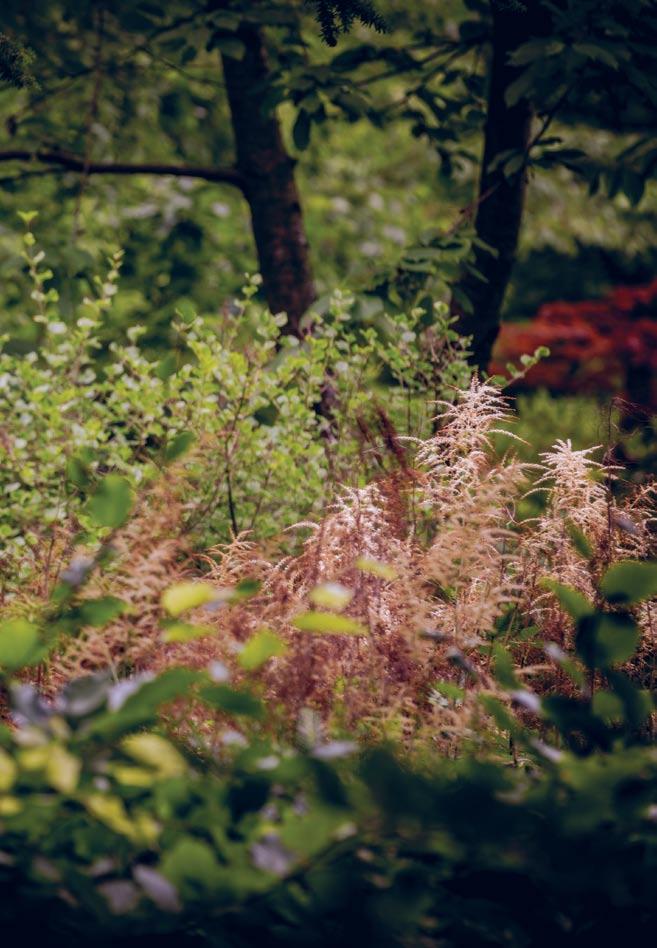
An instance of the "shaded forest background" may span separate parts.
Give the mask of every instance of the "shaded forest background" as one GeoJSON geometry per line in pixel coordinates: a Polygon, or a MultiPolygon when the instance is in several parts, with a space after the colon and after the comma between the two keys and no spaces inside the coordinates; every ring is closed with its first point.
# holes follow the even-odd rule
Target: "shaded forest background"
{"type": "MultiPolygon", "coordinates": [[[[358,318],[375,324],[384,305],[403,308],[436,294],[450,301],[463,330],[473,335],[474,360],[487,367],[501,312],[510,321],[531,319],[544,301],[599,298],[618,285],[647,283],[654,277],[655,145],[655,10],[651,3],[530,3],[436,0],[411,5],[387,0],[375,9],[368,3],[50,4],[4,4],[1,24],[6,40],[6,81],[2,93],[2,299],[5,327],[30,347],[33,330],[20,307],[22,288],[17,268],[16,210],[40,209],[39,229],[64,313],[72,311],[99,259],[118,246],[126,249],[121,299],[112,316],[114,333],[138,321],[148,327],[147,343],[155,350],[167,348],[174,311],[190,299],[206,315],[217,311],[240,288],[244,271],[263,274],[262,298],[289,315],[288,329],[296,333],[311,301],[320,312],[331,289],[344,285],[359,294],[358,318]]],[[[650,402],[645,381],[629,395],[650,402]]]]}

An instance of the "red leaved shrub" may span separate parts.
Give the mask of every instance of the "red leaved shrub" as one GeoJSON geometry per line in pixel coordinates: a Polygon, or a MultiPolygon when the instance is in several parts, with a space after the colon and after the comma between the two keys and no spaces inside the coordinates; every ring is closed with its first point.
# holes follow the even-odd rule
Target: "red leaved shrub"
{"type": "Polygon", "coordinates": [[[575,302],[557,301],[542,305],[534,319],[528,322],[503,324],[494,352],[491,372],[504,374],[506,362],[517,362],[522,354],[531,353],[540,345],[550,347],[551,355],[530,370],[520,384],[524,387],[544,386],[558,392],[608,392],[624,395],[635,401],[640,400],[648,407],[657,407],[657,278],[647,285],[618,287],[606,296],[598,300],[575,302]],[[638,376],[644,381],[640,387],[636,384],[638,376]]]}

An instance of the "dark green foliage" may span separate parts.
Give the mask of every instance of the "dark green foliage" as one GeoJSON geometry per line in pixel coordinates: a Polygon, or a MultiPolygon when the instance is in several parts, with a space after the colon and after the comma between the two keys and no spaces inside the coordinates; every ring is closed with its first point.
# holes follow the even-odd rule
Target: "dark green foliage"
{"type": "MultiPolygon", "coordinates": [[[[605,679],[605,688],[543,699],[522,690],[509,693],[525,720],[490,695],[481,702],[518,748],[515,763],[481,752],[449,759],[402,760],[391,748],[375,747],[358,752],[350,741],[300,740],[298,746],[282,746],[261,732],[260,704],[249,692],[211,681],[207,673],[173,668],[156,678],[147,675],[117,682],[103,673],[69,683],[52,704],[43,700],[31,684],[7,682],[17,730],[0,730],[0,881],[3,893],[0,920],[6,939],[33,939],[46,946],[203,946],[296,945],[375,944],[381,946],[598,946],[610,938],[646,939],[657,924],[657,885],[655,881],[657,761],[643,724],[654,708],[654,695],[638,690],[626,675],[611,669],[610,656],[585,645],[579,656],[571,656],[605,679]],[[212,753],[199,740],[195,748],[166,736],[157,720],[160,706],[193,695],[232,718],[242,734],[237,750],[212,753]]],[[[561,587],[553,587],[565,606],[579,617],[579,627],[611,617],[629,627],[629,615],[583,608],[561,587]]],[[[610,570],[601,585],[618,599],[618,576],[610,570]]],[[[512,689],[516,683],[500,652],[499,673],[512,689]]],[[[4,625],[1,639],[14,642],[20,629],[4,625]]],[[[646,592],[634,586],[623,599],[640,599],[646,592]]],[[[642,564],[626,564],[623,577],[642,564]]]]}
{"type": "Polygon", "coordinates": [[[21,88],[35,85],[35,80],[30,70],[34,57],[33,53],[18,42],[12,40],[3,33],[0,33],[0,83],[7,83],[17,88],[21,88]]]}
{"type": "Polygon", "coordinates": [[[348,32],[356,20],[380,32],[384,32],[386,28],[386,22],[370,0],[307,0],[308,5],[314,5],[317,18],[319,22],[323,39],[330,46],[336,46],[340,34],[348,32]]]}

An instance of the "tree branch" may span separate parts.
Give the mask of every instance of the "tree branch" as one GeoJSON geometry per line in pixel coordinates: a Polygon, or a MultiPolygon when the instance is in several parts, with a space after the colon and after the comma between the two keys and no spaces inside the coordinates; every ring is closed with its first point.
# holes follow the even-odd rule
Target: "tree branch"
{"type": "Polygon", "coordinates": [[[229,167],[186,165],[178,165],[146,162],[142,163],[112,162],[92,161],[86,163],[84,157],[61,151],[41,149],[30,150],[24,149],[0,150],[0,162],[16,161],[23,162],[36,162],[54,166],[53,170],[67,170],[80,173],[130,175],[145,174],[200,178],[206,181],[231,185],[243,191],[245,186],[243,177],[237,169],[229,167]]]}

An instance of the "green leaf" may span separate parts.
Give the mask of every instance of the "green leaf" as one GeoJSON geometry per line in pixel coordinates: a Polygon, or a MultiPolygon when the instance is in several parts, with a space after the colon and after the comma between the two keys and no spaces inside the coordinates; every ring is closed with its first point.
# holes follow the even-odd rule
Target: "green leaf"
{"type": "MultiPolygon", "coordinates": [[[[161,705],[180,697],[188,695],[193,685],[205,677],[197,671],[187,668],[178,667],[168,669],[155,678],[144,682],[128,695],[119,707],[94,721],[89,727],[87,733],[100,735],[119,734],[154,720],[161,705]]],[[[114,687],[123,687],[131,684],[129,680],[114,687]]]]}
{"type": "Polygon", "coordinates": [[[121,743],[121,750],[139,763],[152,767],[163,777],[170,777],[184,775],[187,771],[187,765],[184,759],[171,743],[162,736],[151,733],[140,733],[127,736],[121,743]]]}
{"type": "Polygon", "coordinates": [[[271,658],[284,654],[287,650],[287,646],[281,639],[268,629],[262,629],[249,639],[239,655],[239,664],[245,669],[250,671],[258,668],[271,658]]]}
{"type": "Polygon", "coordinates": [[[80,458],[74,455],[67,460],[66,465],[66,475],[68,482],[78,488],[83,488],[88,485],[90,478],[90,473],[88,465],[80,458]]]}
{"type": "Polygon", "coordinates": [[[531,70],[525,70],[518,78],[507,87],[505,95],[505,99],[507,106],[512,107],[516,105],[530,90],[533,84],[533,78],[531,74],[531,70]]]}
{"type": "Polygon", "coordinates": [[[229,603],[233,604],[250,599],[258,593],[261,587],[261,581],[253,579],[244,579],[239,582],[230,592],[228,599],[229,603]]]}
{"type": "Polygon", "coordinates": [[[217,886],[224,880],[224,876],[214,851],[207,842],[191,837],[182,837],[177,840],[171,850],[165,853],[160,866],[161,873],[179,890],[187,885],[200,886],[210,890],[217,886]]]}
{"type": "Polygon", "coordinates": [[[53,744],[49,750],[45,771],[45,777],[52,786],[62,794],[70,794],[77,788],[82,767],[82,761],[59,744],[53,744]]]}
{"type": "Polygon", "coordinates": [[[462,701],[465,696],[465,690],[452,682],[446,681],[439,681],[434,684],[434,690],[446,698],[452,701],[462,701]]]}
{"type": "Polygon", "coordinates": [[[212,39],[212,48],[218,48],[223,55],[240,60],[244,57],[246,50],[245,44],[235,36],[224,34],[215,34],[212,39]]]}
{"type": "Polygon", "coordinates": [[[511,63],[517,66],[528,65],[535,62],[539,59],[562,52],[564,48],[564,44],[560,40],[552,39],[536,39],[524,43],[515,50],[509,57],[511,63]]]}
{"type": "Polygon", "coordinates": [[[171,462],[177,459],[187,453],[196,440],[194,433],[190,431],[182,431],[173,438],[166,446],[164,453],[164,457],[167,462],[171,462]]]}
{"type": "Polygon", "coordinates": [[[580,555],[587,560],[591,560],[593,553],[591,545],[582,530],[573,523],[569,522],[566,527],[573,546],[580,555]]]}
{"type": "Polygon", "coordinates": [[[515,674],[513,660],[508,650],[498,643],[493,648],[494,664],[494,673],[496,678],[503,687],[516,689],[520,686],[515,674]]]}
{"type": "Polygon", "coordinates": [[[312,590],[309,597],[314,604],[321,607],[340,611],[346,607],[353,597],[353,591],[338,583],[329,582],[319,585],[312,590]]]}
{"type": "Polygon", "coordinates": [[[115,529],[123,525],[128,518],[133,502],[133,494],[129,483],[124,477],[114,474],[108,474],[100,483],[87,505],[87,512],[97,526],[115,529]]]}
{"type": "Polygon", "coordinates": [[[597,613],[583,618],[579,623],[576,639],[577,651],[587,665],[591,668],[605,669],[630,659],[635,652],[639,639],[639,629],[631,617],[623,614],[609,613],[597,613]]]}
{"type": "Polygon", "coordinates": [[[540,585],[554,594],[562,608],[576,621],[593,614],[594,610],[593,604],[582,594],[574,588],[551,579],[546,578],[540,582],[540,585]]]}
{"type": "Polygon", "coordinates": [[[361,557],[356,560],[355,566],[360,570],[386,580],[394,580],[397,576],[396,571],[390,565],[368,557],[361,557]]]}
{"type": "Polygon", "coordinates": [[[188,642],[209,635],[215,634],[215,630],[206,626],[195,624],[176,621],[165,622],[162,638],[163,642],[188,642]]]}
{"type": "Polygon", "coordinates": [[[247,692],[236,690],[224,684],[207,685],[200,690],[200,698],[209,705],[230,714],[242,715],[258,718],[264,717],[264,709],[261,702],[255,697],[247,692]]]}
{"type": "Polygon", "coordinates": [[[593,43],[577,43],[573,44],[573,50],[579,53],[587,58],[602,62],[614,69],[617,69],[619,64],[618,59],[609,49],[593,43]]]}
{"type": "Polygon", "coordinates": [[[310,114],[306,111],[301,109],[294,124],[292,133],[294,144],[299,151],[303,151],[309,146],[312,120],[310,114]]]}
{"type": "Polygon", "coordinates": [[[207,583],[199,582],[183,582],[169,587],[163,594],[161,598],[162,605],[169,615],[176,617],[187,611],[217,600],[220,590],[207,583]]]}
{"type": "Polygon", "coordinates": [[[652,598],[657,596],[657,562],[646,562],[627,560],[615,564],[606,572],[601,581],[601,592],[610,603],[618,603],[629,604],[652,598]]]}
{"type": "Polygon", "coordinates": [[[299,630],[311,632],[329,634],[368,635],[368,630],[357,621],[348,617],[334,614],[310,611],[296,616],[291,623],[299,630]]]}
{"type": "Polygon", "coordinates": [[[13,758],[4,750],[0,747],[0,793],[5,793],[11,789],[15,781],[18,774],[18,768],[13,758]]]}
{"type": "Polygon", "coordinates": [[[81,625],[88,625],[96,627],[101,627],[105,625],[115,618],[124,613],[128,608],[126,603],[117,597],[109,596],[94,599],[81,601],[78,612],[81,625]]]}
{"type": "Polygon", "coordinates": [[[177,370],[177,357],[175,352],[169,352],[159,362],[156,369],[156,375],[160,380],[165,381],[173,375],[177,370]]]}
{"type": "Polygon", "coordinates": [[[615,693],[608,691],[602,690],[595,693],[592,700],[592,707],[594,714],[603,719],[605,723],[610,724],[624,720],[624,713],[625,709],[622,701],[615,693]]]}
{"type": "Polygon", "coordinates": [[[0,669],[7,671],[14,671],[32,663],[40,654],[39,630],[37,626],[22,618],[18,618],[0,623],[0,669]]]}

